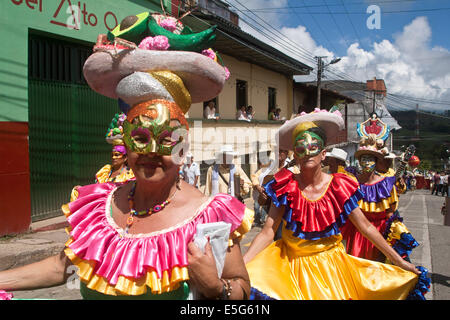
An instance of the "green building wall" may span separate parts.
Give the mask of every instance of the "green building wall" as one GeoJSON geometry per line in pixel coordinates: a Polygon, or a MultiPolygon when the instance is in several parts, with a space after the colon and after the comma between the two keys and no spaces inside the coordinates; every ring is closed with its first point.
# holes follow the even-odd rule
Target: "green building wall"
{"type": "MultiPolygon", "coordinates": [[[[117,24],[126,16],[146,11],[161,11],[160,0],[85,0],[81,1],[71,0],[1,0],[0,6],[0,121],[9,121],[28,122],[28,32],[43,32],[77,41],[95,43],[98,34],[103,33],[117,24]],[[66,25],[75,25],[74,12],[78,17],[78,29],[66,25]]],[[[166,12],[172,12],[172,3],[177,1],[163,0],[166,12]]]]}
{"type": "MultiPolygon", "coordinates": [[[[37,79],[29,74],[29,67],[45,70],[45,64],[57,62],[36,63],[37,59],[29,56],[29,43],[35,44],[36,39],[43,38],[66,44],[72,48],[83,48],[88,55],[99,34],[103,34],[112,29],[126,16],[148,11],[162,12],[160,0],[0,0],[0,152],[3,156],[0,166],[0,231],[0,236],[27,232],[31,222],[62,214],[59,209],[62,204],[67,202],[73,185],[92,183],[95,172],[109,160],[110,148],[104,141],[104,134],[111,118],[118,111],[117,102],[96,93],[83,83],[37,79]]],[[[164,11],[170,13],[177,8],[178,0],[163,0],[164,11]]]]}

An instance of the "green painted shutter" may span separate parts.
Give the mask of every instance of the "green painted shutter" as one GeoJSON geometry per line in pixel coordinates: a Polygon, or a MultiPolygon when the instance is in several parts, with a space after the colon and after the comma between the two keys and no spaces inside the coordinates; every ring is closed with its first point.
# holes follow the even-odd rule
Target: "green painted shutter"
{"type": "Polygon", "coordinates": [[[82,76],[82,65],[91,52],[91,47],[54,39],[31,35],[29,49],[29,131],[31,200],[32,222],[61,215],[61,205],[68,202],[73,186],[93,183],[97,170],[110,161],[111,146],[105,142],[104,136],[111,119],[118,110],[117,101],[98,94],[89,88],[82,76]]]}

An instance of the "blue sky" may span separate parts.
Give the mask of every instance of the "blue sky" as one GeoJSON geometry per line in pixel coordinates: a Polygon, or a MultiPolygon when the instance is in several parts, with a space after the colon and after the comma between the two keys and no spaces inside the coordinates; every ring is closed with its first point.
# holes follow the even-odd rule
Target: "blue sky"
{"type": "Polygon", "coordinates": [[[379,1],[349,0],[298,0],[287,2],[286,9],[273,9],[265,8],[260,11],[255,11],[258,15],[267,11],[273,11],[286,18],[282,25],[292,27],[302,23],[307,26],[316,41],[327,48],[336,49],[338,55],[344,55],[349,43],[357,41],[361,42],[361,47],[367,49],[375,41],[379,41],[383,39],[393,40],[393,34],[401,31],[403,27],[419,16],[426,16],[434,35],[431,40],[431,46],[441,46],[450,50],[450,37],[446,36],[450,30],[449,20],[450,16],[450,1],[446,0],[383,0],[379,1]],[[371,14],[367,13],[367,8],[372,4],[380,7],[380,29],[368,29],[366,24],[371,14]],[[439,8],[449,8],[446,10],[434,10],[439,8]]]}
{"type": "MultiPolygon", "coordinates": [[[[448,104],[422,103],[424,109],[441,110],[450,109],[450,4],[450,0],[261,0],[226,0],[239,15],[241,28],[283,52],[315,68],[314,56],[327,56],[329,62],[332,58],[341,57],[341,62],[329,67],[327,79],[337,78],[362,81],[377,77],[385,80],[389,93],[418,99],[449,102],[448,104]],[[380,9],[379,22],[379,29],[369,29],[367,22],[374,12],[367,13],[367,8],[371,5],[375,5],[380,9]]],[[[314,70],[310,77],[295,77],[299,81],[315,80],[314,70]]],[[[406,109],[410,105],[415,106],[415,101],[402,100],[406,109]]]]}

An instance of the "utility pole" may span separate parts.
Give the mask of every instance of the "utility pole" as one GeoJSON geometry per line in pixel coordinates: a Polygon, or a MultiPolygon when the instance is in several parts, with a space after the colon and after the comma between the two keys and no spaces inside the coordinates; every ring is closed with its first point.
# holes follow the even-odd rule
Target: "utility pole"
{"type": "Polygon", "coordinates": [[[416,121],[415,119],[416,131],[415,129],[416,138],[419,139],[419,106],[420,105],[416,104],[416,121]]]}
{"type": "Polygon", "coordinates": [[[340,58],[336,58],[326,65],[324,63],[322,59],[326,57],[327,56],[316,56],[317,62],[317,108],[320,108],[321,104],[321,79],[323,75],[324,68],[329,65],[334,64],[340,61],[342,59],[340,58]]]}
{"type": "Polygon", "coordinates": [[[374,88],[372,100],[372,104],[373,108],[372,113],[375,113],[376,105],[376,92],[374,88]]]}
{"type": "Polygon", "coordinates": [[[322,59],[326,56],[316,56],[317,62],[317,108],[320,108],[321,104],[321,79],[324,65],[322,59]]]}

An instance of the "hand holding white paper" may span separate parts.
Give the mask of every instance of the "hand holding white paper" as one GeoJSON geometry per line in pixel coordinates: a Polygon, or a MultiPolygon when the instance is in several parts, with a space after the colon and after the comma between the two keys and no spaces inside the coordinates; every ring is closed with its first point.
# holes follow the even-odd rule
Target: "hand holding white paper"
{"type": "MultiPolygon", "coordinates": [[[[208,237],[215,260],[217,271],[218,277],[221,277],[224,265],[226,252],[228,247],[228,243],[231,226],[231,224],[223,222],[217,222],[211,223],[201,224],[197,225],[197,229],[196,233],[194,237],[194,243],[205,254],[205,246],[208,241],[208,237]]],[[[192,300],[197,298],[196,291],[192,289],[188,299],[192,300]]]]}

